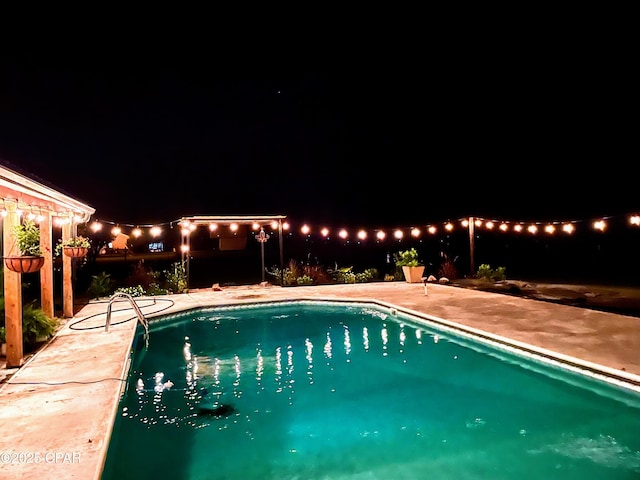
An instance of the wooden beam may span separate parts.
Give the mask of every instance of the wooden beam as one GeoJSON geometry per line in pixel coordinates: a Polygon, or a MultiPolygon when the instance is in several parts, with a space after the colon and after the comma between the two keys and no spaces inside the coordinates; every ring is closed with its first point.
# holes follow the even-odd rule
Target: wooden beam
{"type": "MultiPolygon", "coordinates": [[[[63,295],[63,317],[70,318],[74,316],[72,272],[73,265],[72,258],[64,254],[62,255],[63,267],[63,283],[62,287],[63,295]]],[[[72,238],[72,222],[67,222],[62,224],[62,239],[64,242],[72,238]]]]}
{"type": "MultiPolygon", "coordinates": [[[[7,352],[6,366],[10,368],[21,367],[23,360],[22,308],[22,281],[21,274],[3,267],[5,310],[5,319],[7,352]]],[[[14,229],[20,222],[17,212],[17,202],[5,200],[5,209],[7,213],[3,221],[3,256],[18,255],[14,229]]]]}
{"type": "Polygon", "coordinates": [[[39,222],[40,232],[40,242],[45,262],[40,271],[41,303],[41,308],[46,315],[52,318],[55,316],[54,307],[53,278],[53,255],[52,234],[52,218],[51,213],[43,213],[43,219],[39,222]]]}

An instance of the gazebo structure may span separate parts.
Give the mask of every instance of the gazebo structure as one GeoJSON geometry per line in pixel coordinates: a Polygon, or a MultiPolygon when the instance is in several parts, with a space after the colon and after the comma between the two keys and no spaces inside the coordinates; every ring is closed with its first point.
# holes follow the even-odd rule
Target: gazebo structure
{"type": "MultiPolygon", "coordinates": [[[[281,273],[283,265],[283,232],[285,215],[244,215],[240,216],[195,216],[183,217],[178,221],[181,228],[181,254],[182,262],[185,267],[188,282],[189,278],[190,248],[190,237],[192,230],[200,226],[206,226],[212,231],[216,231],[224,228],[229,230],[230,234],[225,240],[230,243],[229,248],[232,249],[234,241],[237,239],[236,234],[237,229],[242,226],[249,226],[260,233],[254,237],[260,243],[262,259],[262,276],[263,282],[265,269],[264,262],[264,244],[270,237],[264,232],[264,227],[267,226],[278,232],[281,273]]],[[[221,249],[225,249],[223,244],[221,244],[221,249]]]]}
{"type": "MultiPolygon", "coordinates": [[[[61,238],[64,242],[76,235],[78,225],[88,222],[95,209],[52,188],[0,164],[0,211],[1,215],[3,268],[7,354],[6,367],[20,367],[23,361],[22,303],[22,273],[15,272],[4,266],[4,257],[18,255],[14,227],[22,222],[24,218],[32,219],[39,225],[40,241],[44,257],[44,264],[39,271],[40,280],[41,308],[50,317],[54,317],[53,256],[54,249],[52,229],[54,221],[61,226],[61,238]]],[[[62,268],[63,317],[72,317],[74,313],[73,306],[72,270],[73,266],[71,257],[62,255],[62,268]]]]}

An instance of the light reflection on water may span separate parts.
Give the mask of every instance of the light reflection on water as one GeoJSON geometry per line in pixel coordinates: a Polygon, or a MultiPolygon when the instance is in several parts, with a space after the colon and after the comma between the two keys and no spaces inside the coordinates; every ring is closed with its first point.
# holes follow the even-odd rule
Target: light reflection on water
{"type": "Polygon", "coordinates": [[[178,478],[342,478],[360,474],[369,478],[531,478],[629,478],[640,473],[640,417],[638,408],[481,352],[483,348],[469,349],[449,335],[371,308],[320,305],[294,306],[246,308],[224,315],[199,313],[151,333],[149,349],[139,361],[134,358],[130,392],[121,405],[122,414],[114,433],[117,445],[110,450],[106,478],[144,478],[153,474],[156,466],[139,461],[147,455],[161,455],[163,462],[157,473],[178,478]]]}

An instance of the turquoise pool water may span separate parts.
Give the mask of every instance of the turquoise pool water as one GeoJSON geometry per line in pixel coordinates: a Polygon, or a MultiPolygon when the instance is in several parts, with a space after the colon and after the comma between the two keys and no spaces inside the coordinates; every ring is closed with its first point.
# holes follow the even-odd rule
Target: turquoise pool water
{"type": "Polygon", "coordinates": [[[373,305],[318,302],[295,302],[252,306],[201,309],[152,321],[148,349],[136,346],[126,391],[121,402],[105,465],[103,479],[485,479],[640,479],[640,395],[635,391],[566,371],[456,334],[416,318],[373,305]]]}

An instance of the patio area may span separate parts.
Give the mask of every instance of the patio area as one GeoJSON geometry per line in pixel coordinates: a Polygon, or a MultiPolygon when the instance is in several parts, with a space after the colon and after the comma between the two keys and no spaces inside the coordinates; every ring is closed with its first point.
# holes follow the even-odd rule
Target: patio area
{"type": "MultiPolygon", "coordinates": [[[[3,369],[4,382],[0,387],[0,477],[28,479],[61,478],[99,479],[128,366],[127,362],[136,326],[134,321],[117,323],[132,316],[132,311],[118,311],[127,304],[115,303],[111,328],[105,333],[107,302],[91,302],[73,316],[49,343],[18,369],[3,369]]],[[[143,300],[143,312],[152,323],[154,317],[197,307],[295,299],[368,301],[488,333],[619,379],[640,388],[640,318],[451,286],[430,284],[426,293],[422,283],[385,282],[347,285],[333,285],[286,288],[254,285],[223,288],[220,292],[209,289],[156,298],[163,301],[143,300]]]]}

